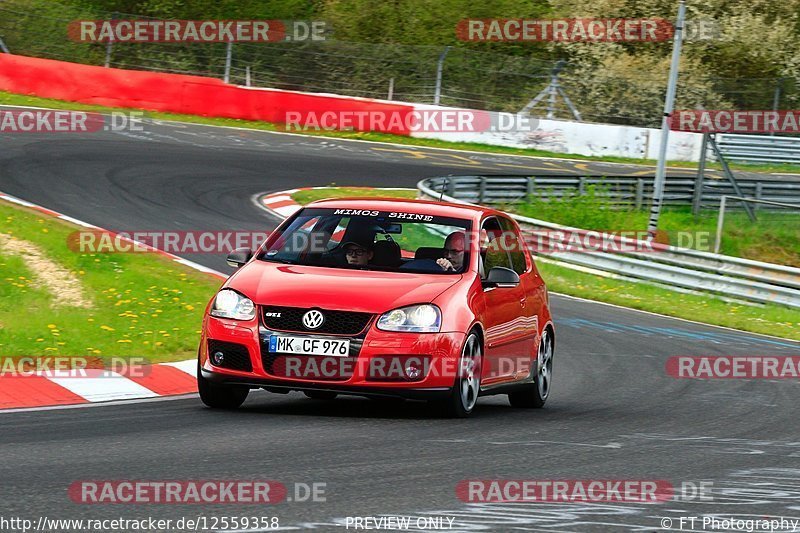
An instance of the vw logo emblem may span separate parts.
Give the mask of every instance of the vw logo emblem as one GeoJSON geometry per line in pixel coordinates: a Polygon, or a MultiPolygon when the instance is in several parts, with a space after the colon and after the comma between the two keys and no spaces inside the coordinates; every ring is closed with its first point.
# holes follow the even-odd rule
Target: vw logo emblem
{"type": "Polygon", "coordinates": [[[316,310],[310,310],[303,315],[302,320],[304,326],[308,329],[317,329],[323,324],[324,320],[324,316],[320,311],[316,310]]]}

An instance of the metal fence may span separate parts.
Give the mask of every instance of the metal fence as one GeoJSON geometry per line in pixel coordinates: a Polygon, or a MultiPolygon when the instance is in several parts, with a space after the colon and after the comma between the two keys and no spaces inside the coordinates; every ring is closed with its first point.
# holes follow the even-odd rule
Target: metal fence
{"type": "Polygon", "coordinates": [[[717,136],[717,143],[723,156],[730,161],[750,163],[791,163],[800,164],[800,137],[760,135],[722,134],[717,136]]]}
{"type": "MultiPolygon", "coordinates": [[[[13,53],[112,67],[196,74],[224,79],[226,71],[232,83],[275,88],[398,100],[430,104],[439,99],[442,105],[498,111],[519,112],[550,83],[552,69],[564,55],[555,47],[516,48],[516,55],[498,52],[499,48],[481,43],[454,42],[441,62],[441,76],[436,75],[445,47],[337,41],[335,26],[326,41],[251,44],[233,43],[228,66],[226,43],[202,44],[85,44],[68,40],[66,28],[69,22],[78,19],[148,18],[138,15],[95,11],[79,3],[62,4],[45,0],[0,0],[0,35],[13,53]],[[437,78],[442,81],[437,92],[437,78]]],[[[573,63],[567,62],[559,74],[559,85],[586,121],[641,126],[660,127],[667,73],[644,72],[640,69],[610,72],[602,66],[573,63]]],[[[707,108],[771,109],[776,105],[785,109],[800,105],[800,90],[794,80],[779,78],[718,78],[683,72],[678,90],[678,107],[691,109],[701,104],[707,108]]],[[[562,97],[553,111],[556,118],[573,118],[562,97]]],[[[546,105],[533,109],[534,116],[546,116],[546,105]]]]}
{"type": "MultiPolygon", "coordinates": [[[[594,189],[591,193],[613,206],[640,209],[648,207],[652,201],[654,177],[641,176],[541,175],[530,176],[471,175],[461,176],[436,177],[425,180],[426,186],[437,191],[444,191],[448,196],[471,203],[499,205],[523,201],[529,197],[556,198],[585,194],[590,187],[594,189]]],[[[695,178],[667,177],[663,203],[668,206],[691,206],[696,200],[701,207],[717,209],[723,195],[732,196],[736,194],[731,184],[724,180],[713,180],[706,177],[699,189],[695,178]]],[[[744,196],[767,201],[794,204],[800,207],[800,180],[736,179],[744,196]]]]}
{"type": "MultiPolygon", "coordinates": [[[[657,252],[626,252],[622,253],[557,251],[539,256],[539,260],[553,262],[566,267],[621,279],[664,286],[683,291],[715,294],[724,298],[757,303],[773,303],[800,309],[800,268],[797,268],[670,246],[661,246],[657,252]]],[[[557,235],[559,231],[566,234],[586,231],[514,214],[510,214],[524,230],[536,231],[547,230],[549,235],[557,235]]],[[[459,202],[464,199],[447,195],[441,196],[445,178],[429,178],[419,182],[417,187],[422,198],[459,202]]]]}

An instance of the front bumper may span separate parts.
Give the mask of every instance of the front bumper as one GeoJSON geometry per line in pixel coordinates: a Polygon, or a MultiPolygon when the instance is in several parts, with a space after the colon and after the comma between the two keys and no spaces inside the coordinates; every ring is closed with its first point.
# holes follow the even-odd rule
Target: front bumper
{"type": "Polygon", "coordinates": [[[245,386],[251,388],[261,388],[276,393],[287,393],[293,391],[324,391],[347,395],[381,398],[400,398],[422,400],[442,399],[449,395],[451,389],[447,387],[438,387],[418,388],[410,385],[404,386],[383,387],[376,384],[369,384],[369,386],[362,386],[340,383],[303,382],[293,380],[279,380],[250,377],[235,376],[225,373],[211,371],[201,368],[203,378],[216,384],[223,385],[245,386]]]}
{"type": "Polygon", "coordinates": [[[458,332],[426,334],[387,332],[376,329],[372,323],[363,333],[355,336],[315,335],[271,330],[255,322],[247,324],[230,320],[207,317],[203,333],[199,354],[202,377],[214,383],[262,388],[277,392],[321,390],[363,396],[389,396],[424,399],[440,397],[448,394],[454,382],[461,351],[466,335],[458,332]],[[269,338],[272,334],[326,338],[350,339],[350,354],[346,357],[305,356],[290,354],[276,354],[268,352],[269,338]],[[247,369],[231,369],[213,365],[208,354],[209,340],[246,346],[250,364],[247,369]],[[403,372],[410,360],[422,370],[418,377],[411,379],[403,372]]]}

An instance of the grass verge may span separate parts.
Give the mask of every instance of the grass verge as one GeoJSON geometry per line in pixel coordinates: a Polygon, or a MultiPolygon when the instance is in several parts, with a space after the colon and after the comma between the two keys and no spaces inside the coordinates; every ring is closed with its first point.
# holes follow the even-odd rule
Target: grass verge
{"type": "MultiPolygon", "coordinates": [[[[720,250],[722,254],[755,260],[800,267],[800,210],[759,210],[757,222],[751,222],[742,209],[727,209],[725,215],[720,250]]],[[[505,210],[542,220],[584,229],[603,231],[633,231],[646,229],[650,212],[632,209],[620,209],[610,203],[601,188],[589,186],[584,195],[573,194],[558,198],[532,197],[528,202],[505,206],[505,210]]],[[[659,220],[660,233],[658,240],[666,244],[705,251],[713,251],[718,211],[706,210],[695,216],[691,213],[691,207],[664,207],[659,220]]]]}
{"type": "Polygon", "coordinates": [[[294,200],[303,205],[319,200],[330,198],[355,197],[385,197],[413,199],[417,197],[417,193],[416,189],[382,189],[362,187],[335,187],[335,184],[328,188],[323,188],[297,191],[291,195],[294,200]]]}
{"type": "MultiPolygon", "coordinates": [[[[547,283],[549,291],[700,322],[800,341],[800,314],[796,310],[776,305],[750,305],[727,302],[709,295],[683,293],[647,284],[614,279],[573,270],[559,265],[538,261],[537,265],[547,283]]],[[[305,204],[318,199],[351,196],[368,196],[415,197],[414,191],[404,191],[347,187],[335,188],[295,192],[292,196],[297,203],[305,204]]]]}
{"type": "Polygon", "coordinates": [[[797,310],[775,305],[754,306],[727,302],[709,295],[688,294],[646,284],[612,279],[581,272],[557,265],[538,261],[537,265],[550,291],[661,314],[708,324],[723,326],[745,331],[764,334],[800,341],[800,314],[797,310]]]}
{"type": "Polygon", "coordinates": [[[67,248],[67,237],[80,227],[0,200],[0,216],[3,238],[0,242],[0,356],[47,356],[144,357],[151,362],[177,361],[195,357],[205,305],[221,284],[220,280],[177,263],[157,254],[145,253],[76,253],[67,248]],[[88,307],[65,306],[64,299],[47,286],[47,271],[38,264],[32,264],[30,256],[10,251],[9,241],[14,241],[16,250],[30,248],[42,251],[45,258],[63,269],[88,303],[88,307]]]}
{"type": "MultiPolygon", "coordinates": [[[[510,155],[531,156],[558,159],[570,159],[608,162],[648,166],[655,166],[656,161],[641,159],[607,156],[601,157],[559,153],[533,149],[522,149],[473,143],[444,141],[370,132],[340,131],[299,131],[294,133],[306,135],[389,143],[422,147],[441,148],[510,155]]],[[[208,125],[228,126],[268,131],[285,131],[282,125],[260,121],[253,121],[192,115],[147,111],[146,117],[208,125]]],[[[125,109],[105,106],[77,103],[0,91],[0,104],[100,112],[123,111],[125,109]]],[[[800,165],[752,165],[730,164],[731,168],[751,172],[800,173],[800,165]]],[[[670,161],[670,167],[696,168],[698,164],[690,162],[670,161]]],[[[708,161],[707,169],[722,169],[718,163],[708,161]]]]}

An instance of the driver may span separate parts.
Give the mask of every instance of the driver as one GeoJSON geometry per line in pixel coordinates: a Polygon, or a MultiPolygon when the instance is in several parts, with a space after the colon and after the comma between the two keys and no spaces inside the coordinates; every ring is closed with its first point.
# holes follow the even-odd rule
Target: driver
{"type": "Polygon", "coordinates": [[[464,264],[466,236],[464,232],[458,231],[452,233],[446,238],[444,246],[444,257],[437,259],[436,263],[446,271],[460,271],[464,264]]]}
{"type": "Polygon", "coordinates": [[[372,243],[368,243],[367,241],[358,242],[354,241],[349,241],[343,245],[343,248],[348,265],[353,266],[367,266],[369,262],[373,257],[372,243]]]}

